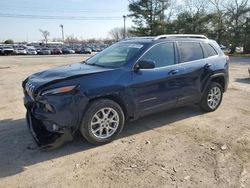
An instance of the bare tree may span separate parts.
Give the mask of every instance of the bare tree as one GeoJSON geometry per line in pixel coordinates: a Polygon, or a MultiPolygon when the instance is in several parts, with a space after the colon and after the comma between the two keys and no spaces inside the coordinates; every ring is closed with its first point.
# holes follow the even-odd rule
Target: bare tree
{"type": "Polygon", "coordinates": [[[123,37],[123,31],[124,33],[123,28],[121,28],[115,27],[117,28],[113,28],[113,29],[109,31],[109,35],[112,36],[110,37],[116,41],[118,41],[122,39],[123,37]]]}
{"type": "Polygon", "coordinates": [[[80,40],[72,34],[72,35],[66,37],[65,42],[68,43],[76,43],[80,42],[80,40]]]}
{"type": "MultiPolygon", "coordinates": [[[[121,27],[121,28],[116,27],[116,28],[111,29],[109,32],[109,36],[110,36],[112,40],[118,41],[123,39],[124,37],[124,28],[121,27]]],[[[126,28],[126,35],[129,39],[129,37],[133,37],[134,36],[133,33],[130,28],[126,28]]]]}
{"type": "Polygon", "coordinates": [[[224,0],[209,0],[209,4],[210,3],[213,16],[214,20],[213,26],[215,30],[217,36],[216,39],[219,44],[221,44],[222,36],[225,31],[226,31],[225,18],[226,13],[225,9],[223,5],[224,5],[224,0]]]}
{"type": "Polygon", "coordinates": [[[178,1],[174,0],[171,0],[167,3],[169,3],[169,8],[165,10],[164,11],[165,17],[165,21],[168,23],[178,15],[178,13],[180,13],[181,6],[178,1]]]}
{"type": "Polygon", "coordinates": [[[184,11],[187,12],[194,17],[198,14],[196,13],[201,13],[199,12],[205,11],[206,7],[207,9],[207,3],[206,5],[205,1],[201,0],[189,0],[187,1],[182,1],[181,6],[184,11]]]}
{"type": "Polygon", "coordinates": [[[231,53],[234,53],[236,48],[240,43],[242,41],[240,41],[242,33],[244,33],[244,26],[247,21],[247,13],[248,15],[250,11],[249,0],[230,0],[226,5],[228,21],[228,24],[230,29],[231,37],[230,36],[232,43],[231,53]]]}
{"type": "Polygon", "coordinates": [[[44,37],[44,40],[47,47],[48,37],[50,34],[48,31],[40,29],[39,31],[41,32],[43,37],[44,37]]]}
{"type": "Polygon", "coordinates": [[[180,6],[181,12],[178,14],[177,19],[177,24],[174,25],[177,26],[177,33],[187,33],[202,34],[206,34],[207,29],[208,25],[209,19],[206,8],[207,8],[207,4],[205,4],[205,2],[201,0],[191,0],[187,1],[182,1],[181,5],[180,6]]]}

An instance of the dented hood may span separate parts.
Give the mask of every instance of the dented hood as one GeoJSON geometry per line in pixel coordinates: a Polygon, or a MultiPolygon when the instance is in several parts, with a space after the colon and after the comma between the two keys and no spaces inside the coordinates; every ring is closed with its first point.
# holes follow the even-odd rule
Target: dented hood
{"type": "Polygon", "coordinates": [[[67,65],[54,68],[44,71],[36,73],[30,76],[28,79],[25,88],[28,85],[33,87],[33,91],[37,89],[37,88],[41,86],[49,83],[54,82],[73,77],[76,77],[91,74],[113,70],[110,68],[106,68],[90,65],[88,65],[84,63],[77,63],[75,64],[67,65]]]}

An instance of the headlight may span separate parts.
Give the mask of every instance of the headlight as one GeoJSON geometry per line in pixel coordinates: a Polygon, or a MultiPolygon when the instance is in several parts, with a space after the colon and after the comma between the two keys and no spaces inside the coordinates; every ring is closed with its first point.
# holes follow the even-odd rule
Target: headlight
{"type": "Polygon", "coordinates": [[[72,91],[77,87],[75,86],[64,86],[66,87],[62,87],[48,90],[42,92],[41,94],[42,96],[50,94],[48,95],[51,95],[65,93],[67,93],[72,91]]]}

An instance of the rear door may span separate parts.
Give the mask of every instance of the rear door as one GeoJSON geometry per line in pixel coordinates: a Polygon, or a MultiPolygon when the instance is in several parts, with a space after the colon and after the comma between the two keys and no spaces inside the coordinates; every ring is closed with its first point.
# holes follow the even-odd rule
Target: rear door
{"type": "Polygon", "coordinates": [[[199,100],[201,96],[202,86],[203,80],[207,77],[209,68],[204,58],[205,58],[203,50],[201,44],[198,42],[188,42],[184,41],[186,42],[177,42],[179,58],[179,63],[183,68],[183,73],[180,78],[182,80],[180,81],[181,93],[179,100],[178,98],[178,103],[190,102],[199,100]]]}
{"type": "Polygon", "coordinates": [[[154,60],[156,67],[153,69],[141,69],[137,72],[133,71],[133,77],[131,85],[131,90],[135,99],[136,107],[137,111],[140,112],[150,110],[159,107],[176,105],[179,93],[180,85],[178,76],[182,71],[180,65],[176,64],[175,47],[174,42],[164,42],[155,45],[142,56],[139,60],[154,60]]]}

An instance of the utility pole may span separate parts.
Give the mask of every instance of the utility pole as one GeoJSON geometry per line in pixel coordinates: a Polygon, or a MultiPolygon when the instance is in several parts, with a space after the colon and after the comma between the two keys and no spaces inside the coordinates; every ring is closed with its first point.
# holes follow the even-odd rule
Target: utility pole
{"type": "Polygon", "coordinates": [[[62,31],[62,41],[64,44],[64,27],[61,23],[59,27],[61,27],[62,31]]]}
{"type": "Polygon", "coordinates": [[[164,15],[165,5],[163,0],[162,2],[162,8],[160,17],[160,21],[164,21],[164,15]]]}
{"type": "Polygon", "coordinates": [[[123,34],[125,35],[123,37],[125,40],[126,36],[126,17],[127,16],[123,15],[124,23],[124,30],[123,34]]]}

